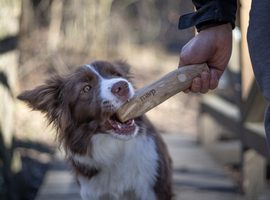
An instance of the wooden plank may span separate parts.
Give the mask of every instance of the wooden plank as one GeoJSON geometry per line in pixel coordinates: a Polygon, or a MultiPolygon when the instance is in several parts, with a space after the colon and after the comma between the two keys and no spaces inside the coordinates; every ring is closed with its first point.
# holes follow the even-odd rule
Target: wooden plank
{"type": "Polygon", "coordinates": [[[267,145],[264,127],[263,123],[262,122],[260,123],[245,123],[243,128],[244,138],[243,136],[244,142],[243,140],[245,147],[253,149],[258,153],[263,156],[269,161],[270,161],[269,153],[267,145]]]}
{"type": "Polygon", "coordinates": [[[215,95],[204,95],[202,99],[200,110],[201,114],[205,112],[209,114],[220,124],[240,137],[241,137],[240,120],[240,112],[237,106],[215,95]]]}
{"type": "Polygon", "coordinates": [[[260,122],[264,121],[264,115],[267,104],[267,100],[264,98],[259,90],[259,89],[255,80],[253,80],[253,82],[250,88],[250,89],[241,109],[243,121],[254,122],[260,122]]]}
{"type": "Polygon", "coordinates": [[[15,95],[17,88],[17,71],[19,55],[15,48],[16,44],[16,36],[19,32],[19,18],[21,9],[20,0],[13,0],[7,1],[0,1],[0,39],[1,43],[0,54],[0,146],[1,144],[0,153],[0,169],[2,169],[2,173],[0,173],[3,177],[0,177],[1,181],[0,186],[0,196],[4,196],[4,198],[11,199],[15,199],[17,194],[14,193],[15,183],[11,176],[13,175],[21,170],[21,162],[19,154],[12,152],[13,138],[15,129],[14,125],[15,121],[15,95]]]}
{"type": "Polygon", "coordinates": [[[241,124],[240,113],[238,108],[234,105],[224,100],[219,97],[212,95],[208,95],[203,98],[201,105],[201,113],[205,112],[211,115],[215,120],[226,128],[234,133],[239,136],[245,146],[249,148],[255,149],[257,152],[266,157],[269,158],[269,155],[266,142],[264,129],[263,122],[251,123],[244,123],[243,128],[241,124]]]}
{"type": "Polygon", "coordinates": [[[246,129],[248,129],[254,132],[256,132],[257,135],[258,133],[261,137],[265,138],[266,137],[265,132],[264,126],[263,122],[254,123],[250,122],[246,122],[245,125],[246,129]]]}
{"type": "MultiPolygon", "coordinates": [[[[170,154],[173,160],[173,186],[175,195],[174,200],[191,200],[198,199],[205,200],[212,199],[227,200],[236,199],[241,200],[245,198],[238,193],[238,187],[236,182],[224,172],[223,168],[210,157],[200,146],[196,144],[196,137],[191,135],[171,134],[164,134],[163,137],[168,146],[170,154]]],[[[53,169],[47,174],[43,185],[37,196],[36,200],[79,200],[79,187],[75,185],[75,180],[72,174],[67,168],[62,168],[57,170],[53,169]]],[[[62,157],[60,162],[64,162],[62,157]]]]}
{"type": "Polygon", "coordinates": [[[249,22],[249,13],[251,5],[251,0],[240,0],[241,5],[240,10],[241,38],[242,38],[241,45],[242,43],[241,47],[242,53],[241,51],[242,57],[241,55],[242,69],[242,96],[244,100],[247,96],[251,86],[254,78],[252,68],[252,66],[249,54],[247,40],[246,41],[247,35],[247,30],[249,22]]]}
{"type": "Polygon", "coordinates": [[[252,149],[248,149],[250,150],[245,151],[243,157],[243,179],[244,177],[243,184],[244,190],[246,194],[246,197],[248,200],[259,199],[258,197],[261,195],[265,188],[266,184],[266,162],[265,158],[252,149]]]}
{"type": "Polygon", "coordinates": [[[240,117],[240,113],[238,107],[235,105],[227,101],[216,95],[204,95],[202,101],[202,103],[206,105],[211,106],[216,110],[218,111],[216,112],[224,113],[224,115],[225,115],[232,118],[233,120],[238,121],[239,121],[240,117]]]}

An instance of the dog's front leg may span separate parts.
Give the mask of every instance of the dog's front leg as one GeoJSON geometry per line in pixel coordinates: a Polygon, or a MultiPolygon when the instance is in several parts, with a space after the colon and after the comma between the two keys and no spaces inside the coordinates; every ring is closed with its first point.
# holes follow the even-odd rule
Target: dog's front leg
{"type": "Polygon", "coordinates": [[[99,200],[103,193],[100,189],[95,186],[95,180],[91,179],[90,180],[86,178],[82,177],[78,177],[78,179],[80,187],[80,195],[82,199],[83,200],[99,200]]]}
{"type": "Polygon", "coordinates": [[[80,194],[80,195],[82,199],[83,200],[99,200],[99,196],[97,196],[95,192],[90,189],[88,189],[85,187],[81,187],[80,194]]]}
{"type": "Polygon", "coordinates": [[[137,196],[138,196],[140,200],[157,200],[155,192],[151,189],[148,189],[146,188],[142,190],[137,192],[137,196]]]}

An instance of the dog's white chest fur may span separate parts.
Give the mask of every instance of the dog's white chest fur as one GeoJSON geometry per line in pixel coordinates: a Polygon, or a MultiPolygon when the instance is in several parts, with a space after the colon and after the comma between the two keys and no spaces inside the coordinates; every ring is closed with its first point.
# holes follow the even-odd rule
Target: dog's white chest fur
{"type": "Polygon", "coordinates": [[[125,198],[126,193],[130,193],[134,196],[141,200],[155,200],[156,198],[153,190],[153,186],[156,179],[158,162],[158,156],[155,144],[152,138],[142,134],[128,141],[123,141],[112,138],[112,136],[107,134],[98,134],[92,137],[92,157],[80,156],[75,155],[74,159],[79,162],[90,167],[95,167],[101,171],[98,174],[89,180],[83,177],[79,177],[79,181],[81,186],[81,195],[84,200],[111,199],[124,199],[126,198],[130,200],[134,198],[129,196],[125,198]],[[103,195],[111,195],[105,197],[103,195]]]}

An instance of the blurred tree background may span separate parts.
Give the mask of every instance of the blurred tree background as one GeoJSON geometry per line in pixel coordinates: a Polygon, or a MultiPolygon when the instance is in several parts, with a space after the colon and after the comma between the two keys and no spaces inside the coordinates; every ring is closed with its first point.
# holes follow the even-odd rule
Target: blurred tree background
{"type": "MultiPolygon", "coordinates": [[[[191,1],[177,0],[170,0],[166,1],[160,0],[0,0],[0,171],[0,199],[34,199],[48,166],[55,148],[54,133],[53,129],[49,127],[41,114],[37,112],[31,112],[23,103],[16,101],[16,96],[20,91],[33,88],[41,83],[53,73],[64,73],[77,66],[99,59],[113,60],[120,59],[128,61],[131,65],[135,84],[139,87],[167,72],[176,68],[178,64],[178,55],[182,46],[193,36],[195,30],[191,29],[179,32],[177,28],[179,16],[193,9],[191,1]]],[[[163,119],[165,112],[175,116],[167,120],[166,124],[157,124],[159,131],[176,132],[180,126],[182,130],[192,132],[191,125],[195,120],[181,121],[175,119],[182,116],[181,110],[191,99],[180,103],[175,99],[158,108],[156,113],[150,114],[154,123],[163,119]]],[[[195,119],[194,112],[183,111],[189,119],[195,119]]],[[[197,104],[193,104],[195,110],[197,104]]]]}
{"type": "Polygon", "coordinates": [[[168,0],[170,1],[154,0],[81,0],[77,1],[67,0],[24,0],[22,3],[22,12],[20,26],[20,47],[21,52],[20,61],[20,79],[25,78],[34,71],[42,66],[49,66],[50,70],[62,71],[72,66],[76,66],[97,58],[102,59],[128,59],[127,54],[137,53],[136,48],[145,47],[145,46],[178,53],[182,45],[192,36],[193,32],[191,29],[180,33],[177,29],[178,20],[180,13],[189,12],[192,8],[191,2],[168,0]]]}
{"type": "MultiPolygon", "coordinates": [[[[38,112],[31,111],[25,104],[16,100],[16,96],[23,90],[34,88],[54,73],[65,73],[78,66],[97,60],[103,59],[112,61],[119,59],[127,61],[131,66],[132,80],[138,88],[143,86],[177,67],[179,60],[179,53],[182,46],[195,34],[193,29],[177,30],[179,16],[193,10],[192,1],[158,0],[0,0],[0,200],[34,200],[46,172],[54,158],[53,154],[57,148],[54,129],[48,126],[44,116],[38,112]]],[[[260,178],[264,176],[264,159],[259,165],[260,157],[256,154],[252,154],[254,161],[244,155],[249,147],[257,149],[262,152],[266,152],[265,138],[261,138],[262,134],[255,134],[247,132],[245,121],[260,122],[262,127],[263,112],[265,107],[265,102],[258,94],[254,80],[245,37],[248,23],[248,14],[250,1],[242,0],[239,13],[238,27],[234,29],[234,52],[228,68],[220,82],[219,89],[210,94],[215,100],[217,96],[228,102],[223,104],[210,102],[204,106],[210,110],[205,119],[199,113],[202,105],[211,98],[201,98],[193,94],[180,94],[173,97],[149,112],[147,114],[159,132],[164,133],[189,134],[195,136],[197,132],[202,131],[199,138],[203,145],[208,147],[209,152],[213,146],[220,146],[221,151],[212,150],[217,158],[229,157],[240,159],[229,166],[237,171],[237,180],[248,183],[243,177],[250,174],[260,178]],[[224,146],[216,145],[213,141],[220,141],[224,142],[239,139],[238,136],[227,133],[230,128],[240,136],[241,144],[237,142],[237,154],[233,153],[229,143],[229,153],[224,153],[224,146]],[[229,122],[223,119],[223,111],[229,111],[226,106],[229,102],[239,118],[230,118],[229,122]],[[257,164],[255,173],[245,169],[245,158],[248,162],[257,164]],[[215,130],[214,132],[206,131],[197,125],[197,119],[208,120],[205,124],[206,130],[215,130]],[[213,113],[213,119],[208,121],[209,113],[213,113]],[[225,125],[225,130],[220,128],[220,124],[225,125]],[[259,137],[258,141],[253,140],[255,135],[259,137]],[[243,168],[244,173],[238,173],[243,168]],[[216,120],[219,116],[220,122],[216,120]]],[[[252,190],[259,185],[255,182],[248,187],[252,190]]]]}

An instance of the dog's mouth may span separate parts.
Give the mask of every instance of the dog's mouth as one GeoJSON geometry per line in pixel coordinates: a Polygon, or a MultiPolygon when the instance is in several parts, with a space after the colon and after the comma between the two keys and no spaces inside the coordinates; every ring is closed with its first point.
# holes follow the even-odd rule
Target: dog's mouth
{"type": "Polygon", "coordinates": [[[113,129],[116,134],[123,135],[129,135],[133,134],[136,128],[135,120],[133,119],[127,121],[123,123],[124,122],[120,122],[120,121],[116,115],[117,114],[113,114],[107,121],[106,123],[109,127],[107,128],[113,129]]]}

